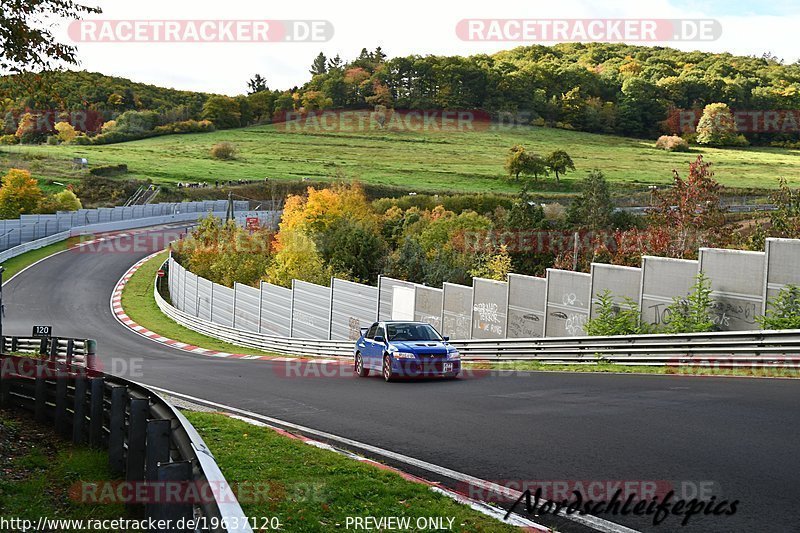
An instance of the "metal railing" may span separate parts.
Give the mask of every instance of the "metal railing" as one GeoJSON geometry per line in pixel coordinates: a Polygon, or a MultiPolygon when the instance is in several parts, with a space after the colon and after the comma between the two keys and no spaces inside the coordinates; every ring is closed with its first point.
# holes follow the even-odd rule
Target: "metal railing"
{"type": "MultiPolygon", "coordinates": [[[[786,366],[797,369],[800,365],[800,330],[778,331],[724,332],[681,334],[659,334],[624,336],[573,337],[483,340],[455,340],[451,343],[460,351],[463,361],[540,361],[548,363],[596,363],[600,361],[641,366],[692,365],[730,368],[741,367],[770,368],[786,366]]],[[[181,325],[198,332],[236,345],[289,355],[338,356],[351,357],[355,342],[292,338],[282,337],[247,331],[210,322],[179,310],[169,303],[154,288],[154,296],[159,307],[164,314],[181,325]]]]}
{"type": "Polygon", "coordinates": [[[194,428],[178,410],[144,385],[98,371],[94,351],[95,344],[92,340],[3,337],[2,344],[5,352],[30,353],[32,357],[0,354],[0,405],[17,407],[32,412],[38,421],[52,423],[58,432],[71,438],[74,443],[108,449],[110,469],[138,489],[150,483],[148,494],[157,497],[141,503],[146,518],[171,521],[173,532],[178,521],[198,526],[180,530],[251,533],[252,529],[207,446],[194,428]],[[169,501],[170,489],[195,489],[204,496],[199,500],[169,501]]]}

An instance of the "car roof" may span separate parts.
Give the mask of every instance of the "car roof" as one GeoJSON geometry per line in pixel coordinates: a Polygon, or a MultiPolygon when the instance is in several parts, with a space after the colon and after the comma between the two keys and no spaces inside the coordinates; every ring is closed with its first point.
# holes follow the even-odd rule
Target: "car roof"
{"type": "Polygon", "coordinates": [[[394,320],[390,320],[388,321],[381,321],[382,323],[389,324],[429,324],[426,322],[420,321],[416,321],[394,320]]]}

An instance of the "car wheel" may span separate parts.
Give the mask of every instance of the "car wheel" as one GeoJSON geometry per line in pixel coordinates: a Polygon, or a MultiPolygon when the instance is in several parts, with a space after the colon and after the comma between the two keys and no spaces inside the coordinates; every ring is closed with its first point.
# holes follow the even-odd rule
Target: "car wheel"
{"type": "Polygon", "coordinates": [[[369,376],[369,369],[366,369],[364,366],[362,357],[360,353],[357,353],[355,357],[355,373],[360,377],[365,377],[369,376]]]}
{"type": "Polygon", "coordinates": [[[385,355],[383,361],[383,367],[382,371],[383,377],[386,382],[391,382],[395,377],[392,370],[391,360],[389,355],[385,355]]]}

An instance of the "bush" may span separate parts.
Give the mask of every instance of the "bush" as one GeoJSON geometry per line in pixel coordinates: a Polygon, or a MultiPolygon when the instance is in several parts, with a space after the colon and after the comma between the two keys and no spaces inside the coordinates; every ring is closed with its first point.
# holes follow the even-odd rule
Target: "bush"
{"type": "Polygon", "coordinates": [[[675,298],[666,310],[668,318],[664,332],[677,334],[682,333],[707,332],[716,329],[711,313],[714,303],[711,297],[710,281],[702,271],[696,276],[696,283],[692,287],[692,293],[685,299],[675,298]]]}
{"type": "Polygon", "coordinates": [[[216,144],[212,147],[210,152],[212,157],[218,159],[225,160],[229,160],[234,159],[237,151],[235,146],[229,142],[221,142],[216,144]]]}
{"type": "Polygon", "coordinates": [[[84,134],[80,134],[74,139],[73,144],[78,145],[88,145],[92,144],[92,139],[87,136],[84,134]]]}
{"type": "Polygon", "coordinates": [[[675,135],[661,135],[656,142],[655,147],[670,152],[689,152],[689,145],[687,141],[680,137],[675,135]]]}
{"type": "Polygon", "coordinates": [[[157,134],[176,134],[189,133],[212,132],[216,129],[210,120],[195,121],[197,120],[187,120],[185,121],[174,122],[165,125],[156,127],[154,131],[157,134]]]}
{"type": "Polygon", "coordinates": [[[126,164],[120,164],[116,165],[108,165],[100,166],[92,168],[89,172],[91,175],[98,176],[106,176],[106,177],[119,175],[124,174],[128,172],[128,168],[126,164]]]}
{"type": "Polygon", "coordinates": [[[52,146],[57,145],[59,144],[59,140],[57,136],[53,135],[47,138],[47,145],[51,145],[52,146]]]}
{"type": "Polygon", "coordinates": [[[650,325],[642,322],[640,318],[641,314],[638,304],[629,298],[624,299],[624,306],[616,303],[610,291],[606,289],[599,297],[597,315],[585,323],[585,329],[588,335],[592,336],[637,335],[651,333],[652,329],[650,325]]]}
{"type": "Polygon", "coordinates": [[[800,329],[800,287],[793,285],[788,285],[781,289],[777,297],[764,316],[757,317],[757,320],[763,329],[773,330],[790,329],[800,329]]]}
{"type": "Polygon", "coordinates": [[[19,139],[16,135],[12,134],[8,134],[10,135],[4,135],[0,136],[0,145],[14,145],[19,143],[19,139]]]}

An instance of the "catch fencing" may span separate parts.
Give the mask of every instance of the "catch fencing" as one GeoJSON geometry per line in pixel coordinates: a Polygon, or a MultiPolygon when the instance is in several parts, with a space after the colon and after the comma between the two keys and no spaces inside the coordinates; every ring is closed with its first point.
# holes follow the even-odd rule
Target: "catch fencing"
{"type": "Polygon", "coordinates": [[[589,274],[548,268],[546,279],[510,273],[506,282],[475,278],[471,286],[445,283],[441,289],[380,276],[377,287],[336,279],[327,287],[295,279],[290,289],[263,283],[259,287],[237,286],[228,288],[192,274],[171,258],[165,266],[169,271],[169,291],[172,305],[189,316],[249,332],[304,339],[354,341],[360,330],[376,320],[416,320],[428,322],[453,339],[561,338],[585,336],[585,324],[596,311],[599,299],[608,289],[617,307],[639,305],[642,320],[652,324],[663,324],[669,320],[669,304],[687,299],[701,271],[709,278],[714,302],[712,314],[718,331],[753,331],[758,329],[756,317],[764,312],[783,286],[800,283],[800,240],[767,239],[766,253],[702,248],[698,261],[644,256],[641,269],[594,263],[589,274]]]}
{"type": "Polygon", "coordinates": [[[193,426],[179,411],[146,386],[100,371],[93,340],[4,337],[0,341],[3,351],[0,355],[0,406],[28,410],[39,422],[52,424],[55,430],[78,444],[107,449],[110,469],[133,487],[129,494],[142,495],[148,500],[130,502],[136,512],[142,511],[146,519],[187,523],[194,519],[199,526],[195,531],[252,533],[250,525],[211,452],[193,426]],[[190,486],[196,488],[201,498],[191,498],[190,486]],[[174,494],[186,496],[180,501],[173,501],[174,494]],[[12,354],[28,353],[24,357],[12,354]]]}

